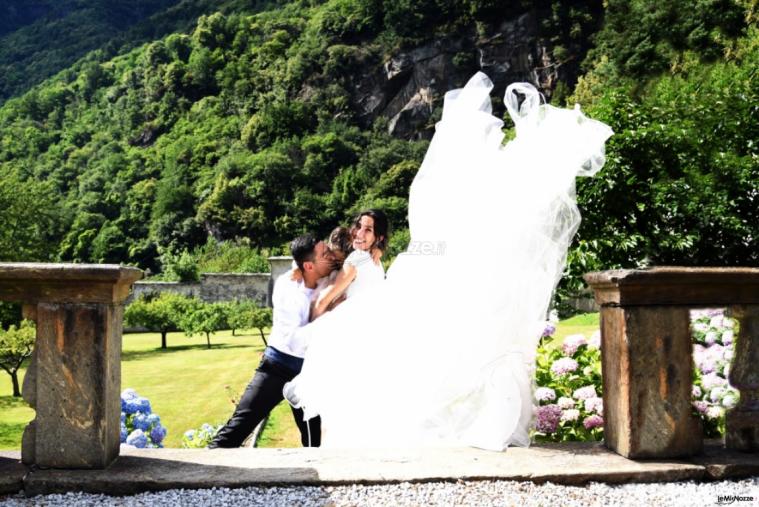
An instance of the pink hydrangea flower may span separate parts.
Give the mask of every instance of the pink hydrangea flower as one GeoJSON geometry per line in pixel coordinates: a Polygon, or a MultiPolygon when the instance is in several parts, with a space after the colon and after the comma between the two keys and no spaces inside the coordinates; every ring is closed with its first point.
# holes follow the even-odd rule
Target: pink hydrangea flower
{"type": "Polygon", "coordinates": [[[732,392],[728,392],[722,399],[722,406],[728,409],[734,408],[738,402],[738,397],[734,394],[732,392]]]}
{"type": "Polygon", "coordinates": [[[723,323],[723,317],[721,314],[711,318],[709,323],[709,327],[714,328],[718,328],[722,327],[723,323]]]}
{"type": "Polygon", "coordinates": [[[598,349],[600,349],[601,343],[601,334],[600,330],[596,330],[590,337],[588,341],[588,347],[598,349]]]}
{"type": "Polygon", "coordinates": [[[724,332],[723,331],[721,338],[722,343],[725,345],[729,345],[733,343],[734,339],[734,333],[732,330],[728,330],[724,332]]]}
{"type": "Polygon", "coordinates": [[[585,428],[589,430],[595,428],[602,427],[604,422],[602,417],[596,414],[584,418],[583,424],[585,428]]]}
{"type": "Polygon", "coordinates": [[[548,401],[552,401],[556,399],[556,394],[554,390],[550,388],[544,387],[538,387],[535,392],[535,396],[536,400],[541,402],[548,401]]]}
{"type": "Polygon", "coordinates": [[[565,337],[562,344],[562,352],[567,356],[572,356],[577,351],[580,346],[587,345],[587,342],[585,338],[582,334],[576,334],[565,337]]]}
{"type": "Polygon", "coordinates": [[[702,379],[702,385],[705,389],[709,391],[715,387],[720,387],[726,384],[727,382],[724,378],[714,373],[710,373],[703,376],[702,379]]]}
{"type": "Polygon", "coordinates": [[[709,406],[710,405],[706,402],[702,400],[696,400],[698,401],[693,401],[692,404],[696,409],[699,413],[704,414],[709,406]]]}
{"type": "Polygon", "coordinates": [[[584,407],[586,412],[590,413],[594,412],[600,415],[603,415],[603,399],[599,397],[594,397],[592,398],[588,398],[584,400],[584,407]]]}
{"type": "Polygon", "coordinates": [[[578,363],[572,358],[565,357],[557,360],[552,364],[550,369],[552,373],[556,376],[560,376],[574,371],[578,368],[578,363]]]}
{"type": "Polygon", "coordinates": [[[553,335],[556,329],[555,325],[554,324],[550,322],[546,322],[541,334],[541,337],[548,337],[553,335]]]}
{"type": "Polygon", "coordinates": [[[717,333],[713,331],[711,331],[705,334],[704,340],[706,344],[710,345],[714,344],[717,340],[717,333]]]}
{"type": "Polygon", "coordinates": [[[573,392],[573,397],[578,400],[585,400],[591,398],[597,397],[597,393],[593,385],[589,385],[578,389],[573,392]]]}
{"type": "Polygon", "coordinates": [[[560,397],[557,402],[558,406],[562,409],[564,410],[571,409],[575,408],[575,402],[572,398],[568,397],[560,397]]]}
{"type": "Polygon", "coordinates": [[[723,407],[716,405],[712,405],[707,408],[705,413],[707,418],[712,419],[717,419],[723,416],[725,411],[723,407]]]}
{"type": "Polygon", "coordinates": [[[701,397],[703,393],[702,392],[699,386],[695,385],[693,385],[692,388],[692,397],[699,398],[701,397]]]}
{"type": "Polygon", "coordinates": [[[697,322],[693,324],[693,328],[695,331],[702,332],[704,333],[708,331],[709,327],[708,325],[702,322],[697,322]]]}
{"type": "Polygon", "coordinates": [[[538,407],[537,412],[537,416],[536,427],[537,431],[544,433],[554,433],[557,429],[561,418],[562,412],[558,405],[553,404],[538,407]]]}
{"type": "Polygon", "coordinates": [[[561,419],[563,421],[567,421],[572,422],[578,420],[580,416],[580,411],[577,409],[567,409],[562,412],[561,419]]]}
{"type": "Polygon", "coordinates": [[[709,395],[709,399],[713,402],[717,402],[726,394],[726,390],[722,387],[716,387],[710,391],[709,395]]]}

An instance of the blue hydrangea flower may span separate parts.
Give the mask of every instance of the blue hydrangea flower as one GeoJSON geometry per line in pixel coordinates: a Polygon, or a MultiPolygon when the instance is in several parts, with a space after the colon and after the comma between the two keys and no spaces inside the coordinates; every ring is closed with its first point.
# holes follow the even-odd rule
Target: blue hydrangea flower
{"type": "Polygon", "coordinates": [[[135,390],[130,388],[129,388],[121,392],[121,398],[124,400],[129,400],[134,399],[139,397],[135,390]]]}
{"type": "Polygon", "coordinates": [[[150,403],[148,399],[143,397],[136,397],[138,398],[129,399],[125,401],[124,407],[123,411],[127,414],[135,414],[136,412],[140,412],[147,415],[151,413],[151,408],[150,403]]]}
{"type": "Polygon", "coordinates": [[[120,416],[120,420],[122,424],[125,424],[126,422],[126,416],[125,412],[122,411],[120,416]]]}
{"type": "Polygon", "coordinates": [[[128,433],[128,431],[123,421],[122,422],[120,426],[120,443],[125,443],[127,439],[128,433]]]}
{"type": "Polygon", "coordinates": [[[195,433],[195,430],[189,430],[184,433],[184,437],[185,437],[190,441],[192,441],[194,437],[195,433]]]}
{"type": "Polygon", "coordinates": [[[147,416],[147,420],[150,426],[157,426],[161,424],[160,417],[156,414],[152,413],[147,416]]]}
{"type": "Polygon", "coordinates": [[[152,412],[150,403],[148,399],[143,397],[139,397],[134,401],[138,408],[138,411],[146,415],[152,412]]]}
{"type": "Polygon", "coordinates": [[[136,429],[129,434],[126,440],[126,443],[135,447],[140,448],[145,448],[148,443],[147,437],[142,430],[136,429]]]}
{"type": "Polygon", "coordinates": [[[168,431],[163,427],[157,424],[150,432],[150,437],[153,443],[160,447],[162,442],[166,435],[168,431]]]}
{"type": "Polygon", "coordinates": [[[149,416],[140,412],[134,414],[132,421],[132,426],[136,429],[142,430],[144,432],[148,432],[151,425],[148,419],[149,416]]]}

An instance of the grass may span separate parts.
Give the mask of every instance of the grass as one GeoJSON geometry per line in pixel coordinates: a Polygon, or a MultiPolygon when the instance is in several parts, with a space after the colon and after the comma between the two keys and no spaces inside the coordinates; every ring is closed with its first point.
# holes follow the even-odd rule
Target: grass
{"type": "MultiPolygon", "coordinates": [[[[207,350],[204,336],[187,337],[180,333],[169,333],[167,350],[160,349],[160,335],[148,333],[124,335],[122,351],[122,389],[129,387],[150,399],[154,412],[158,414],[169,431],[164,444],[168,447],[180,447],[183,433],[204,423],[219,424],[226,422],[235,407],[231,399],[239,397],[254,373],[264,348],[258,331],[232,336],[230,330],[212,335],[212,348],[207,350]]],[[[10,376],[0,371],[0,449],[19,449],[23,429],[34,416],[34,411],[20,398],[12,398],[10,376]]],[[[259,447],[300,447],[300,436],[287,402],[282,402],[272,412],[259,440],[259,447]]],[[[565,336],[581,333],[587,337],[598,328],[599,314],[584,314],[559,322],[553,343],[560,343],[565,336]]],[[[19,380],[23,381],[23,369],[19,380]]]]}

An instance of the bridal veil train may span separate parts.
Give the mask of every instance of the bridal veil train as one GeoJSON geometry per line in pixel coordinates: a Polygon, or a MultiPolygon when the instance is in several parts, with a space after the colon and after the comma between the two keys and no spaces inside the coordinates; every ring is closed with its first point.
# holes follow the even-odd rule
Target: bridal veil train
{"type": "Polygon", "coordinates": [[[604,142],[613,133],[607,126],[584,116],[579,109],[569,110],[541,104],[539,92],[528,83],[511,84],[504,100],[516,127],[516,137],[503,147],[502,121],[491,114],[491,80],[479,72],[463,88],[446,93],[443,114],[422,165],[410,189],[409,206],[410,246],[390,265],[385,282],[377,289],[351,298],[335,310],[307,326],[310,343],[297,391],[307,416],[320,415],[324,424],[324,446],[373,447],[435,445],[467,445],[499,451],[510,445],[528,445],[533,410],[532,389],[535,351],[550,299],[564,267],[568,246],[581,220],[574,198],[574,177],[595,174],[604,164],[604,142]],[[515,90],[524,96],[520,105],[515,90]]]}

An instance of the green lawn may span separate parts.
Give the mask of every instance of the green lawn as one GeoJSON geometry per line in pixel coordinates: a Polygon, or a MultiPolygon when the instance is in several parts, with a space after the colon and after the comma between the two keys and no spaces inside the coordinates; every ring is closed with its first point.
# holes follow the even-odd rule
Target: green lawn
{"type": "MultiPolygon", "coordinates": [[[[206,349],[205,337],[189,338],[180,333],[169,333],[167,350],[160,349],[160,336],[156,334],[128,334],[123,337],[122,368],[122,389],[129,387],[150,399],[153,409],[161,418],[168,431],[165,443],[166,447],[180,447],[183,433],[204,423],[218,424],[226,422],[235,407],[230,398],[239,396],[251,378],[264,349],[259,333],[232,336],[229,330],[212,336],[212,349],[206,349]]],[[[23,428],[34,416],[34,412],[19,398],[12,398],[10,376],[0,371],[0,449],[19,449],[23,428]]],[[[288,405],[284,401],[272,413],[259,441],[259,447],[300,447],[300,438],[288,405]]],[[[560,322],[554,337],[557,344],[567,335],[582,333],[587,337],[598,328],[598,314],[585,314],[560,322]]]]}

